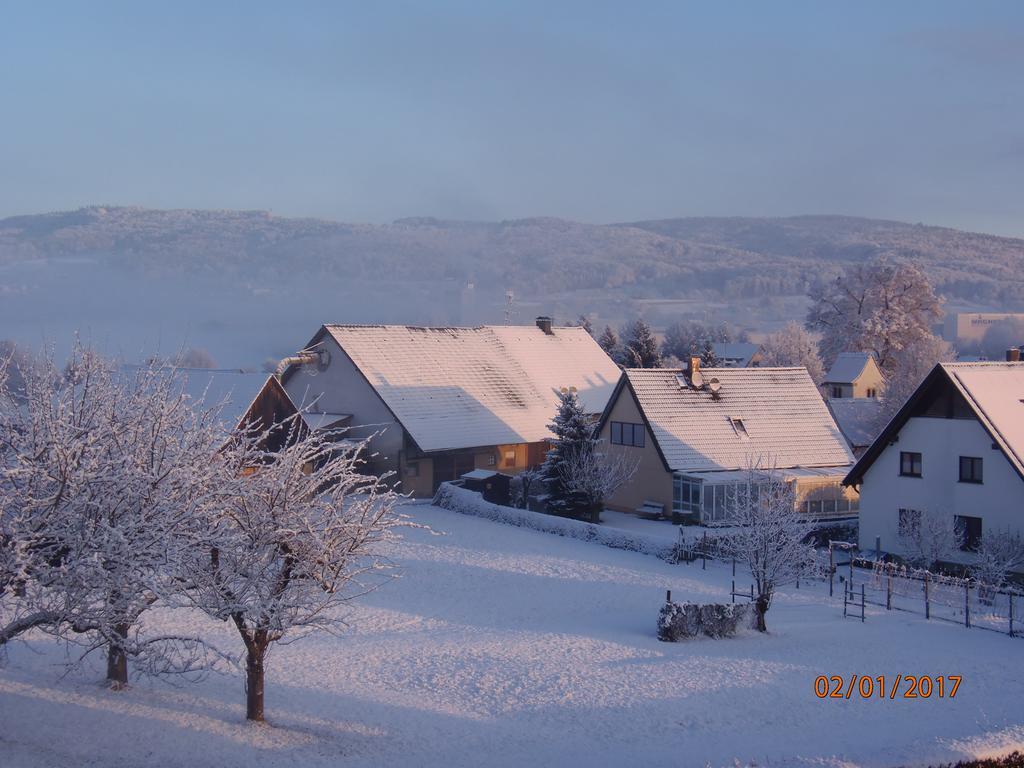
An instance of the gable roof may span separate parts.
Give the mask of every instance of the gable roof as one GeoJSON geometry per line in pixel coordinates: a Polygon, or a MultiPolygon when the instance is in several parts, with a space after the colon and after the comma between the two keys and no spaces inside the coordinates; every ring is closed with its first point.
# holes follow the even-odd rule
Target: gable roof
{"type": "Polygon", "coordinates": [[[845,352],[839,354],[825,378],[823,383],[841,383],[852,384],[863,374],[868,367],[874,367],[877,371],[877,365],[872,354],[868,352],[845,352]]]}
{"type": "Polygon", "coordinates": [[[537,442],[552,437],[547,427],[557,410],[559,390],[574,386],[587,413],[601,413],[618,379],[619,369],[582,327],[557,327],[551,335],[534,326],[482,326],[474,328],[391,326],[326,325],[323,329],[341,348],[420,448],[424,452],[514,443],[537,442]]]}
{"type": "MultiPolygon", "coordinates": [[[[717,399],[707,389],[697,390],[685,385],[685,372],[671,369],[628,369],[623,372],[616,396],[628,386],[650,430],[667,469],[671,471],[694,472],[744,469],[752,459],[769,461],[779,468],[840,466],[852,464],[853,459],[845,440],[805,368],[701,368],[705,382],[716,377],[722,385],[717,399]]],[[[611,402],[602,418],[602,425],[610,413],[611,402]]]]}
{"type": "Polygon", "coordinates": [[[844,480],[844,484],[853,485],[861,482],[865,473],[910,418],[916,408],[937,382],[945,381],[954,388],[1022,478],[1024,478],[1024,362],[956,362],[937,364],[855,464],[844,480]]]}
{"type": "Polygon", "coordinates": [[[712,346],[714,354],[718,359],[723,361],[730,360],[737,360],[740,367],[745,367],[749,366],[752,359],[760,350],[760,345],[748,342],[714,342],[712,346]]]}

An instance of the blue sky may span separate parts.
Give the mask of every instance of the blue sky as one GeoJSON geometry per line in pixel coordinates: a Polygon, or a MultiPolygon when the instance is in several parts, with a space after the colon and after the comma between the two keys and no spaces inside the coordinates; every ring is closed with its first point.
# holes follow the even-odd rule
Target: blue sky
{"type": "Polygon", "coordinates": [[[1024,2],[918,2],[494,3],[490,2],[372,3],[17,3],[1,1],[0,19],[0,216],[106,203],[169,207],[255,208],[353,221],[382,222],[405,216],[487,219],[548,215],[598,222],[695,215],[779,215],[829,213],[876,216],[1024,236],[1024,2]]]}

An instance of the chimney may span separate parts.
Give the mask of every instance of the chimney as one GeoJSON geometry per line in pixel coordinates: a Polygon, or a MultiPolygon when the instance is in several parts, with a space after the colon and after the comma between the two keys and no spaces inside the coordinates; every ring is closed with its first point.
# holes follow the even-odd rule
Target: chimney
{"type": "Polygon", "coordinates": [[[1010,348],[1006,351],[1006,361],[1011,362],[1021,362],[1021,349],[1014,347],[1010,348]]]}
{"type": "Polygon", "coordinates": [[[699,356],[690,356],[687,369],[688,373],[692,376],[694,373],[699,372],[701,360],[699,356]]]}
{"type": "Polygon", "coordinates": [[[548,316],[538,316],[535,321],[538,328],[540,328],[546,335],[553,335],[552,324],[552,318],[548,316]]]}

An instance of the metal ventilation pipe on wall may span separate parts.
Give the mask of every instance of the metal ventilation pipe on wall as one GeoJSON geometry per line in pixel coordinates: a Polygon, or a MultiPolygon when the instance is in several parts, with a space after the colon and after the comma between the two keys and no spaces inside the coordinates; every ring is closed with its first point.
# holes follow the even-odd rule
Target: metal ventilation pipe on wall
{"type": "Polygon", "coordinates": [[[1006,361],[1011,362],[1021,362],[1021,349],[1013,347],[1015,348],[1009,348],[1006,352],[1006,361]]]}
{"type": "Polygon", "coordinates": [[[275,371],[275,375],[280,378],[288,367],[292,365],[320,365],[322,357],[319,351],[303,350],[291,356],[284,358],[279,362],[275,371]]]}

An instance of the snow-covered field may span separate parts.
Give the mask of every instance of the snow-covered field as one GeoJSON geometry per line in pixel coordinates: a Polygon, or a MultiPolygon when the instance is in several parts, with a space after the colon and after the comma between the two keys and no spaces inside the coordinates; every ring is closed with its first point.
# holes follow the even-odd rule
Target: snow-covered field
{"type": "MultiPolygon", "coordinates": [[[[587,765],[699,766],[754,762],[763,765],[914,765],[1006,751],[1024,744],[1024,640],[945,624],[927,624],[922,617],[871,610],[865,623],[843,618],[841,606],[823,604],[821,589],[784,592],[768,615],[771,634],[663,645],[654,637],[655,621],[667,587],[677,600],[728,601],[729,568],[671,565],[657,558],[504,525],[427,506],[411,506],[409,512],[445,536],[410,529],[392,552],[404,575],[361,601],[350,632],[341,637],[317,636],[270,652],[266,726],[245,724],[242,677],[217,675],[197,684],[138,681],[127,693],[105,690],[99,665],[63,678],[63,650],[42,640],[14,647],[0,677],[0,766],[18,766],[466,766],[587,765]],[[817,675],[963,675],[956,699],[820,700],[813,693],[817,675]]],[[[237,641],[224,627],[211,625],[227,644],[237,641]]]]}

